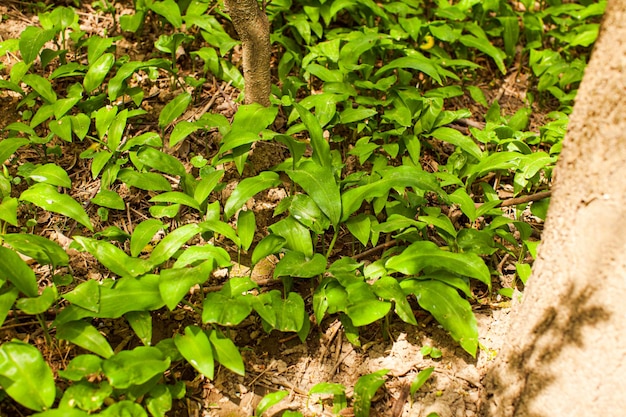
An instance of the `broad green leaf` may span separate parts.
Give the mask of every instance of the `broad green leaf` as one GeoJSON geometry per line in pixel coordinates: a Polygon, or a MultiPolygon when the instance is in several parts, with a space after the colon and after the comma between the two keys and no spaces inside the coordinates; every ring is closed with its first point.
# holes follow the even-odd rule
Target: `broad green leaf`
{"type": "Polygon", "coordinates": [[[49,124],[50,131],[66,142],[72,142],[72,131],[71,120],[69,116],[65,116],[59,119],[51,121],[49,124]]]}
{"type": "Polygon", "coordinates": [[[36,277],[32,269],[21,259],[17,253],[10,249],[2,246],[0,246],[0,281],[3,285],[8,280],[23,293],[30,297],[36,297],[39,295],[37,281],[36,277]]]}
{"type": "Polygon", "coordinates": [[[431,174],[414,167],[405,165],[391,168],[386,171],[381,179],[366,185],[350,189],[344,192],[342,196],[342,205],[343,209],[342,220],[347,220],[351,214],[358,210],[364,200],[376,197],[384,196],[393,188],[402,188],[411,187],[418,191],[434,191],[443,195],[435,176],[431,174]]]}
{"type": "Polygon", "coordinates": [[[497,66],[503,74],[506,74],[506,67],[504,63],[504,59],[506,55],[503,51],[495,47],[491,44],[487,38],[479,38],[473,35],[462,35],[459,40],[462,44],[468,47],[475,48],[489,56],[493,59],[497,66]]]}
{"type": "Polygon", "coordinates": [[[506,170],[518,167],[522,159],[523,155],[515,152],[497,152],[483,158],[476,164],[471,165],[464,171],[464,176],[469,176],[473,178],[482,176],[490,172],[494,172],[500,170],[506,170]]]}
{"type": "Polygon", "coordinates": [[[300,164],[297,170],[287,170],[286,172],[293,181],[302,187],[305,192],[312,198],[326,216],[330,219],[332,224],[336,228],[339,222],[341,215],[341,198],[339,188],[335,181],[334,175],[330,166],[322,166],[312,161],[305,161],[300,164]]]}
{"type": "Polygon", "coordinates": [[[110,383],[114,388],[123,389],[129,388],[134,385],[140,385],[147,382],[152,378],[162,373],[169,368],[170,361],[159,349],[152,347],[139,346],[132,350],[124,350],[105,360],[102,364],[103,373],[108,379],[110,383]]]}
{"type": "Polygon", "coordinates": [[[183,140],[192,133],[199,129],[203,128],[201,125],[195,122],[183,121],[179,121],[174,127],[169,139],[169,146],[173,147],[183,140]]]}
{"type": "Polygon", "coordinates": [[[377,71],[376,76],[379,77],[386,73],[388,70],[400,68],[403,69],[411,69],[420,71],[432,78],[439,84],[442,85],[442,80],[438,71],[431,60],[421,55],[416,55],[414,56],[398,58],[383,66],[377,71]]]}
{"type": "Polygon", "coordinates": [[[232,126],[233,131],[241,131],[251,132],[257,134],[269,126],[275,119],[278,112],[278,107],[274,106],[268,107],[263,106],[257,103],[245,105],[239,107],[233,119],[232,126]]]}
{"type": "Polygon", "coordinates": [[[31,298],[24,297],[16,301],[15,307],[30,315],[34,315],[41,314],[47,311],[58,298],[58,293],[56,287],[53,285],[45,288],[40,296],[31,298]]]}
{"type": "Polygon", "coordinates": [[[185,329],[185,335],[176,334],[174,340],[176,347],[184,358],[199,372],[203,375],[212,380],[214,376],[214,369],[213,348],[206,333],[200,328],[196,326],[187,326],[185,329]]]}
{"type": "Polygon", "coordinates": [[[0,292],[0,327],[3,324],[9,312],[13,307],[14,303],[19,295],[19,291],[16,287],[10,286],[8,287],[4,287],[0,292]]]}
{"type": "Polygon", "coordinates": [[[171,186],[167,179],[164,178],[161,174],[150,172],[138,172],[132,169],[127,168],[121,170],[118,174],[118,179],[130,186],[149,191],[171,191],[171,186]]]}
{"type": "Polygon", "coordinates": [[[22,58],[27,65],[34,61],[45,44],[53,39],[56,34],[54,30],[47,30],[34,26],[29,26],[20,34],[19,41],[19,47],[22,58]]]}
{"type": "Polygon", "coordinates": [[[324,273],[326,269],[326,258],[322,255],[316,252],[311,259],[308,261],[303,253],[291,251],[285,254],[276,265],[274,272],[274,278],[285,276],[305,278],[311,278],[324,273]]]}
{"type": "Polygon", "coordinates": [[[285,240],[285,248],[302,253],[308,257],[313,257],[313,244],[310,230],[305,227],[291,216],[286,218],[275,223],[269,227],[270,231],[274,234],[283,237],[285,240]]]}
{"type": "Polygon", "coordinates": [[[200,206],[198,202],[192,197],[188,195],[181,192],[172,191],[159,194],[151,198],[149,201],[155,203],[172,203],[185,205],[200,211],[200,206]]]}
{"type": "Polygon", "coordinates": [[[290,292],[287,299],[283,299],[280,291],[276,290],[272,290],[257,297],[253,298],[253,307],[258,314],[274,329],[285,332],[297,332],[303,327],[305,314],[304,301],[300,295],[294,292],[290,292]]]}
{"type": "Polygon", "coordinates": [[[74,344],[99,355],[105,358],[109,358],[114,354],[113,350],[106,339],[93,325],[81,320],[80,320],[70,322],[61,324],[57,326],[56,337],[61,340],[66,340],[74,344]]]}
{"type": "Polygon", "coordinates": [[[91,200],[91,202],[100,206],[118,210],[125,210],[126,206],[123,199],[117,192],[109,190],[100,190],[96,196],[91,200]]]}
{"type": "Polygon", "coordinates": [[[88,417],[91,415],[86,412],[78,409],[72,408],[66,409],[52,409],[39,413],[33,414],[33,417],[88,417]]]}
{"type": "MultiPolygon", "coordinates": [[[[202,318],[203,323],[213,323],[225,326],[236,326],[249,316],[252,310],[252,306],[249,297],[240,295],[232,297],[220,293],[211,293],[207,294],[203,303],[202,318]]],[[[237,279],[237,277],[229,279],[237,279]]]]}
{"type": "Polygon", "coordinates": [[[80,354],[70,361],[65,370],[58,370],[60,376],[68,380],[75,381],[79,381],[84,378],[99,373],[101,370],[102,358],[91,354],[80,354]]]}
{"type": "Polygon", "coordinates": [[[262,259],[271,254],[277,253],[286,243],[286,239],[282,237],[275,234],[269,234],[258,243],[253,251],[252,256],[252,264],[255,265],[262,259]]]}
{"type": "Polygon", "coordinates": [[[471,306],[467,300],[460,296],[456,289],[446,284],[436,280],[427,280],[410,279],[400,282],[402,287],[407,294],[411,293],[415,295],[421,307],[430,312],[433,316],[451,335],[455,341],[459,342],[462,348],[475,357],[478,344],[478,332],[476,319],[472,311],[471,306]]]}
{"type": "Polygon", "coordinates": [[[98,314],[100,307],[101,294],[100,291],[100,283],[94,280],[88,280],[76,286],[72,291],[65,293],[62,297],[73,304],[98,314]]]}
{"type": "Polygon", "coordinates": [[[95,412],[103,406],[104,400],[111,396],[113,389],[107,382],[96,384],[83,380],[72,384],[65,390],[58,406],[60,410],[70,410],[75,409],[86,410],[91,412],[95,412]]]}
{"type": "Polygon", "coordinates": [[[165,173],[172,175],[184,176],[186,172],[185,168],[179,159],[151,147],[146,146],[139,150],[137,157],[139,161],[148,166],[165,173]]]}
{"type": "Polygon", "coordinates": [[[150,311],[132,311],[125,314],[124,316],[137,336],[142,342],[146,346],[151,345],[152,335],[152,317],[150,311]]]}
{"type": "Polygon", "coordinates": [[[94,231],[89,217],[80,204],[68,195],[59,193],[53,186],[46,184],[40,183],[30,187],[21,194],[20,199],[26,201],[30,202],[40,207],[45,210],[55,212],[71,218],[83,225],[88,229],[94,231]]]}
{"type": "Polygon", "coordinates": [[[341,123],[346,124],[353,123],[361,120],[370,118],[378,113],[376,109],[362,107],[356,108],[349,108],[345,110],[340,113],[340,117],[341,123]]]}
{"type": "Polygon", "coordinates": [[[9,197],[5,197],[0,204],[0,219],[14,226],[18,226],[17,213],[18,202],[17,198],[9,197]]]}
{"type": "Polygon", "coordinates": [[[116,246],[108,242],[94,239],[82,236],[75,236],[75,241],[96,258],[101,263],[109,269],[113,273],[120,276],[129,276],[136,277],[146,273],[152,268],[152,264],[144,259],[130,257],[123,251],[116,246]]]}
{"type": "Polygon", "coordinates": [[[395,313],[404,321],[410,324],[417,325],[417,323],[411,307],[407,300],[405,295],[397,280],[389,276],[385,276],[378,280],[373,284],[373,288],[376,295],[386,300],[394,301],[395,313]]]}
{"type": "Polygon", "coordinates": [[[187,92],[183,92],[177,96],[167,104],[164,106],[159,115],[158,124],[159,128],[163,129],[166,126],[173,122],[177,118],[182,115],[187,108],[190,103],[192,98],[191,94],[187,92]]]}
{"type": "Polygon", "coordinates": [[[364,214],[360,214],[349,218],[345,224],[348,229],[353,236],[356,237],[363,246],[367,245],[369,240],[372,228],[371,220],[370,215],[364,214]]]}
{"type": "Polygon", "coordinates": [[[384,377],[390,370],[384,369],[379,371],[369,374],[363,376],[358,379],[354,387],[354,413],[355,417],[370,417],[370,412],[371,402],[379,388],[385,383],[384,377]]]}
{"type": "Polygon", "coordinates": [[[333,413],[338,414],[340,413],[340,411],[347,407],[346,388],[344,385],[336,383],[329,383],[323,382],[317,384],[311,388],[308,392],[309,396],[316,394],[329,395],[333,396],[332,400],[333,406],[333,413]]]}
{"type": "Polygon", "coordinates": [[[148,415],[144,409],[143,406],[133,401],[128,400],[124,400],[115,403],[108,407],[103,411],[98,414],[99,417],[117,417],[122,416],[127,417],[148,417],[148,415]]]}
{"type": "Polygon", "coordinates": [[[212,346],[217,361],[228,369],[237,374],[243,376],[245,375],[245,367],[239,350],[233,342],[218,330],[212,329],[208,334],[209,340],[212,346]]]}
{"type": "Polygon", "coordinates": [[[228,199],[224,207],[224,215],[227,220],[247,201],[256,194],[266,189],[278,186],[281,182],[277,173],[270,171],[265,171],[256,176],[243,179],[237,186],[228,199]]]}
{"type": "Polygon", "coordinates": [[[194,192],[194,198],[200,205],[204,204],[207,200],[211,192],[213,191],[224,175],[224,170],[216,170],[207,175],[203,177],[197,185],[194,192]]]}
{"type": "Polygon", "coordinates": [[[379,300],[374,293],[372,287],[368,284],[364,282],[356,282],[349,285],[345,288],[348,298],[348,305],[345,312],[350,318],[353,324],[358,327],[367,325],[383,318],[389,311],[392,303],[379,300]]]}
{"type": "Polygon", "coordinates": [[[313,152],[312,158],[319,165],[323,167],[327,167],[331,165],[330,145],[323,136],[323,132],[320,123],[314,115],[301,105],[294,103],[294,108],[296,109],[310,136],[310,141],[313,152]]]}
{"type": "Polygon", "coordinates": [[[147,132],[140,135],[130,139],[125,142],[120,151],[125,151],[130,150],[134,148],[142,146],[159,147],[163,146],[161,138],[158,133],[152,132],[147,132]]]}
{"type": "Polygon", "coordinates": [[[430,133],[431,136],[442,141],[450,143],[460,148],[478,160],[482,158],[483,154],[481,150],[475,142],[469,137],[454,129],[446,127],[440,127],[430,133]]]}
{"type": "Polygon", "coordinates": [[[145,61],[133,61],[123,64],[118,70],[116,74],[108,83],[108,92],[109,100],[113,101],[123,94],[126,87],[126,81],[132,74],[141,69],[155,67],[165,69],[171,69],[171,62],[165,59],[156,58],[145,61]]]}
{"type": "Polygon", "coordinates": [[[37,348],[20,341],[4,342],[0,347],[0,383],[7,394],[15,401],[29,409],[37,411],[41,411],[52,406],[55,398],[56,389],[52,372],[37,348]]]}
{"type": "Polygon", "coordinates": [[[399,255],[393,257],[388,260],[385,266],[390,270],[400,272],[406,275],[416,275],[424,270],[428,271],[445,270],[463,276],[474,278],[479,280],[491,288],[491,279],[489,270],[485,263],[480,257],[473,253],[454,253],[446,251],[438,247],[435,243],[428,241],[419,241],[410,245],[399,255]]]}
{"type": "Polygon", "coordinates": [[[111,53],[105,53],[89,66],[89,68],[84,78],[83,84],[86,92],[90,93],[101,85],[107,75],[115,63],[115,56],[111,53]]]}
{"type": "Polygon", "coordinates": [[[246,251],[249,249],[253,241],[256,228],[256,221],[254,212],[250,210],[243,210],[239,212],[237,220],[237,233],[240,239],[241,243],[241,247],[246,251]]]}
{"type": "Polygon", "coordinates": [[[182,25],[182,19],[179,7],[176,1],[172,0],[163,0],[161,1],[148,3],[150,10],[166,18],[168,22],[172,24],[176,28],[180,28],[182,25]]]}
{"type": "Polygon", "coordinates": [[[428,379],[434,370],[434,367],[430,367],[425,369],[424,369],[418,373],[412,382],[410,386],[410,394],[413,395],[419,390],[428,379]]]}
{"type": "Polygon", "coordinates": [[[164,227],[163,223],[156,219],[146,219],[136,226],[131,236],[130,250],[133,257],[137,257],[152,240],[157,232],[164,227]]]}
{"type": "Polygon", "coordinates": [[[58,165],[50,163],[36,167],[34,170],[29,173],[28,177],[35,181],[63,187],[67,188],[71,188],[71,181],[69,176],[65,170],[58,165]]]}
{"type": "Polygon", "coordinates": [[[17,251],[36,260],[40,265],[66,266],[69,262],[69,258],[66,252],[56,243],[50,240],[40,236],[32,234],[21,234],[14,233],[2,235],[3,241],[17,251]]]}
{"type": "Polygon", "coordinates": [[[201,229],[196,223],[191,223],[180,227],[171,232],[160,241],[150,254],[149,260],[152,265],[157,266],[167,261],[190,239],[201,231],[201,229]]]}
{"type": "Polygon", "coordinates": [[[210,275],[214,268],[214,260],[208,260],[193,268],[175,268],[162,270],[160,274],[159,285],[159,291],[167,307],[171,310],[173,310],[194,285],[200,285],[204,283],[209,279],[210,275]]]}
{"type": "Polygon", "coordinates": [[[167,386],[159,384],[152,389],[149,394],[148,398],[146,398],[145,403],[146,407],[152,416],[159,417],[165,417],[168,411],[170,411],[172,407],[172,394],[167,386]]]}
{"type": "Polygon", "coordinates": [[[284,390],[273,392],[268,394],[263,397],[257,406],[255,412],[255,416],[262,417],[266,411],[270,409],[273,406],[279,403],[283,399],[289,395],[289,391],[284,390]]]}
{"type": "Polygon", "coordinates": [[[17,149],[30,143],[29,139],[21,138],[7,138],[0,141],[0,164],[3,164],[17,149]]]}
{"type": "Polygon", "coordinates": [[[35,90],[43,99],[49,103],[54,103],[57,101],[57,97],[51,84],[48,80],[38,75],[34,74],[26,74],[22,79],[23,82],[35,90]]]}
{"type": "Polygon", "coordinates": [[[129,114],[128,109],[124,109],[118,113],[112,121],[107,130],[107,146],[110,152],[114,152],[118,150],[123,136],[124,131],[126,127],[127,121],[129,114]]]}

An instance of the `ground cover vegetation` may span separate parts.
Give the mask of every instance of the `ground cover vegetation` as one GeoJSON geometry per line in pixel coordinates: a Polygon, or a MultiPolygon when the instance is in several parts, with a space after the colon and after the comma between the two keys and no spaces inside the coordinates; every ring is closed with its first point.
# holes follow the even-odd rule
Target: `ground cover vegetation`
{"type": "MultiPolygon", "coordinates": [[[[241,93],[231,101],[225,91],[243,90],[239,44],[223,5],[209,0],[116,2],[101,0],[90,3],[91,13],[111,17],[112,24],[99,34],[81,30],[81,2],[18,4],[39,19],[15,38],[2,40],[2,96],[13,101],[20,118],[4,126],[0,143],[0,320],[6,330],[37,322],[42,338],[6,338],[0,347],[0,384],[5,399],[41,416],[130,415],[164,416],[185,394],[186,380],[172,370],[185,364],[211,380],[220,366],[240,376],[246,372],[245,360],[230,331],[253,319],[266,332],[292,333],[304,342],[332,317],[338,318],[350,343],[359,348],[363,330],[378,322],[382,333],[393,319],[417,325],[416,311],[426,311],[473,357],[479,348],[478,332],[472,306],[499,297],[512,297],[529,277],[549,199],[550,182],[577,89],[605,7],[604,1],[462,1],[274,0],[262,5],[271,23],[273,87],[270,106],[242,103],[241,93]],[[153,331],[165,310],[185,316],[184,326],[167,334],[153,331]],[[134,332],[133,339],[118,344],[103,328],[114,321],[126,322],[134,332]],[[516,105],[501,106],[502,90],[522,84],[525,93],[516,105]],[[506,259],[516,270],[516,279],[505,286],[497,279],[506,259]],[[79,273],[71,260],[81,254],[99,278],[79,273]],[[144,55],[122,46],[148,38],[150,42],[144,55]],[[252,273],[260,268],[271,269],[267,280],[252,273]],[[63,355],[62,367],[48,358],[63,355]],[[202,93],[214,85],[211,99],[202,93]]],[[[342,384],[320,383],[308,395],[332,395],[334,414],[351,405],[356,416],[369,416],[370,403],[388,372],[384,369],[360,378],[349,399],[342,384]]],[[[259,417],[288,393],[279,390],[263,399],[255,411],[259,417]]],[[[433,371],[429,368],[417,375],[409,393],[414,394],[433,371]]],[[[304,410],[289,410],[283,416],[303,416],[304,410]]]]}

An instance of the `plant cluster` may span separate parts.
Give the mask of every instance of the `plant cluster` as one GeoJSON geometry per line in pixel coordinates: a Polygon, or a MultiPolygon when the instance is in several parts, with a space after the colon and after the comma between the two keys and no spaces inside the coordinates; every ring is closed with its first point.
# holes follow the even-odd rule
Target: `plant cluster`
{"type": "MultiPolygon", "coordinates": [[[[547,190],[589,49],[596,37],[605,2],[462,0],[452,5],[447,1],[275,0],[267,4],[277,62],[271,107],[241,105],[232,119],[208,112],[196,119],[183,115],[195,104],[206,80],[219,79],[242,89],[244,80],[231,58],[238,44],[227,28],[228,17],[220,5],[207,0],[135,0],[134,13],[118,16],[114,2],[102,0],[93,3],[100,13],[113,15],[117,36],[98,36],[81,31],[78,14],[70,6],[38,11],[40,26],[29,26],[18,38],[0,42],[0,52],[20,55],[0,81],[0,89],[19,97],[20,120],[5,127],[0,146],[0,324],[13,312],[37,318],[50,345],[73,344],[91,353],[76,354],[56,378],[39,349],[27,341],[11,340],[0,345],[0,385],[7,396],[41,416],[134,415],[164,416],[174,400],[185,396],[185,384],[167,372],[175,364],[185,360],[202,375],[214,379],[216,363],[241,376],[246,370],[239,350],[228,331],[256,314],[265,331],[295,332],[302,341],[330,315],[340,318],[349,341],[359,347],[359,328],[397,316],[406,323],[417,324],[415,309],[427,310],[470,355],[478,350],[477,324],[471,306],[476,287],[490,291],[499,256],[512,256],[522,283],[529,277],[528,252],[534,256],[537,242],[522,214],[531,198],[507,212],[498,193],[502,183],[511,183],[513,197],[547,190]],[[525,106],[510,116],[475,83],[491,70],[494,77],[520,70],[524,61],[531,67],[534,87],[525,106]],[[72,234],[70,248],[90,254],[109,275],[98,282],[72,273],[68,252],[41,230],[36,219],[46,211],[69,221],[58,225],[57,235],[72,234]],[[203,292],[216,268],[230,268],[243,255],[250,257],[250,270],[270,256],[278,260],[272,276],[282,284],[281,290],[264,288],[249,276],[232,274],[216,291],[203,292]],[[174,310],[183,304],[201,319],[181,332],[152,344],[153,313],[162,309],[174,310]],[[166,75],[174,96],[158,113],[157,128],[140,132],[137,125],[151,116],[144,108],[147,86],[166,75]],[[116,44],[125,36],[141,37],[148,21],[163,31],[154,44],[154,56],[142,61],[117,53],[116,44]],[[142,345],[116,352],[95,324],[102,319],[126,320],[142,345]],[[67,149],[80,149],[79,161],[89,161],[91,179],[99,185],[91,199],[76,189],[76,179],[59,162],[67,149]],[[258,229],[254,211],[245,204],[257,194],[276,188],[286,191],[267,230],[258,229]],[[250,151],[262,140],[289,150],[284,162],[258,173],[248,168],[250,151]],[[110,220],[130,209],[126,189],[134,190],[151,203],[146,218],[125,231],[110,220]],[[176,148],[194,136],[206,137],[210,131],[220,136],[217,148],[185,158],[173,156],[176,148]],[[557,103],[546,124],[529,131],[530,110],[534,103],[557,103]],[[477,114],[453,104],[462,100],[483,111],[484,123],[464,129],[462,123],[477,114]],[[177,58],[181,50],[202,67],[194,74],[182,72],[177,58]],[[221,198],[226,176],[238,175],[238,182],[226,200],[221,198]],[[369,248],[379,248],[380,258],[365,263],[359,254],[369,248]],[[297,282],[311,281],[313,297],[298,291],[297,282]],[[349,241],[352,253],[334,251],[338,240],[349,241]],[[34,163],[19,157],[26,151],[39,155],[34,163]],[[426,154],[436,161],[426,166],[426,154]],[[280,113],[284,126],[275,123],[280,113]]],[[[384,370],[360,379],[354,403],[356,415],[367,416],[371,399],[384,380],[384,370]]],[[[333,383],[315,386],[310,394],[333,394],[335,413],[347,406],[345,388],[333,383]]],[[[532,215],[545,219],[547,198],[530,205],[532,215]]],[[[285,395],[279,391],[258,407],[257,416],[285,395]]],[[[415,379],[413,394],[429,374],[415,379]]]]}

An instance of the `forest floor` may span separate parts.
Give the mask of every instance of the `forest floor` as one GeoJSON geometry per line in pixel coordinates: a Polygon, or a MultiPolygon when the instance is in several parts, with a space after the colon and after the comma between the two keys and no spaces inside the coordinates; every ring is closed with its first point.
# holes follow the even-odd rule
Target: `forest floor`
{"type": "MultiPolygon", "coordinates": [[[[198,376],[188,364],[175,370],[180,378],[187,381],[187,396],[170,412],[171,416],[250,416],[261,398],[269,392],[286,388],[290,393],[289,399],[280,403],[269,415],[277,415],[286,408],[312,415],[332,415],[328,399],[323,401],[307,396],[311,387],[320,382],[343,383],[349,396],[359,376],[383,369],[389,369],[384,390],[380,390],[372,403],[372,415],[389,416],[426,416],[435,411],[441,417],[476,417],[485,396],[482,379],[505,340],[511,302],[486,292],[472,303],[478,321],[480,348],[476,358],[470,356],[427,314],[418,315],[419,326],[408,325],[395,316],[384,326],[380,323],[369,326],[361,333],[362,347],[355,347],[346,340],[338,320],[332,318],[313,328],[305,344],[294,335],[263,331],[258,318],[248,318],[229,334],[242,351],[247,373],[242,377],[220,368],[213,381],[198,376]],[[427,383],[410,399],[409,385],[419,371],[432,366],[436,369],[427,383]],[[419,352],[424,345],[441,349],[442,357],[435,359],[419,352]]],[[[492,74],[479,81],[489,100],[497,95],[504,113],[512,114],[524,104],[525,74],[531,72],[521,63],[512,75],[489,78],[492,74]]],[[[14,338],[35,341],[45,353],[44,358],[57,369],[61,369],[76,352],[67,347],[46,348],[39,325],[8,320],[0,331],[2,341],[14,338]]],[[[220,112],[230,119],[237,108],[238,91],[218,80],[209,80],[191,112],[220,112]]],[[[86,144],[76,143],[68,146],[61,162],[84,197],[94,196],[100,185],[91,178],[88,162],[77,157],[86,144]]],[[[37,25],[37,15],[25,13],[20,2],[9,1],[0,6],[0,41],[17,37],[28,25],[37,25]]],[[[164,309],[154,316],[154,339],[159,340],[159,333],[169,335],[198,320],[190,310],[181,308],[170,312],[164,309]]],[[[72,235],[72,225],[62,218],[48,214],[48,218],[39,218],[36,233],[50,237],[67,248],[72,235]]],[[[125,230],[147,217],[146,195],[139,193],[125,200],[132,202],[126,213],[111,215],[109,222],[125,230]]],[[[113,320],[100,320],[99,329],[107,334],[115,351],[140,344],[130,328],[113,320]]],[[[117,42],[119,54],[131,54],[134,61],[151,55],[157,34],[145,31],[141,39],[125,38],[117,42]]],[[[255,147],[249,160],[255,172],[266,169],[281,161],[286,152],[269,142],[255,147]]],[[[137,131],[148,130],[157,131],[158,110],[170,99],[155,85],[143,105],[148,114],[141,125],[133,126],[137,131]]],[[[68,249],[74,275],[97,279],[109,272],[99,270],[91,255],[68,249]]],[[[96,34],[111,26],[110,18],[95,13],[87,1],[79,9],[82,30],[96,34]]],[[[251,207],[256,213],[261,227],[267,227],[272,211],[282,196],[269,192],[256,199],[251,207]]],[[[0,99],[0,129],[21,118],[16,99],[4,94],[0,99]]],[[[202,153],[212,146],[210,137],[197,137],[170,152],[182,160],[190,153],[202,153]]],[[[271,286],[272,266],[269,262],[256,267],[252,274],[254,281],[271,286]]],[[[502,285],[510,282],[516,272],[513,263],[503,259],[500,265],[502,285]]],[[[6,416],[26,415],[26,411],[4,401],[0,406],[0,414],[6,416]]],[[[245,260],[241,260],[241,271],[217,271],[212,282],[218,286],[227,275],[246,274],[245,260]]],[[[337,244],[337,254],[354,255],[352,246],[347,239],[337,244]]],[[[179,56],[182,71],[193,71],[191,59],[179,56]]],[[[536,109],[532,117],[538,126],[542,116],[553,109],[536,109]]],[[[19,157],[35,163],[39,156],[28,150],[19,157]]],[[[377,259],[378,252],[374,251],[359,259],[369,263],[377,259]]],[[[476,109],[474,122],[481,123],[485,109],[476,109]]],[[[9,57],[0,57],[7,67],[3,70],[6,74],[14,60],[9,57]]],[[[92,222],[97,227],[101,222],[92,208],[92,222]]],[[[228,173],[224,181],[236,181],[235,175],[229,180],[228,173]]],[[[350,416],[350,408],[340,414],[350,416]]]]}

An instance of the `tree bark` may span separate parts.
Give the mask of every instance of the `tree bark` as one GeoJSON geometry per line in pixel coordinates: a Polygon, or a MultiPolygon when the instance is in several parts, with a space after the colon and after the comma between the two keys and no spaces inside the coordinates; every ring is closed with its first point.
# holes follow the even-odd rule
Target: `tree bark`
{"type": "Polygon", "coordinates": [[[586,416],[621,417],[626,415],[626,296],[626,125],[626,3],[622,0],[609,0],[601,31],[579,91],[560,159],[557,165],[554,192],[538,257],[522,303],[516,307],[509,332],[508,343],[499,354],[485,381],[487,394],[482,405],[481,415],[492,417],[559,417],[586,416]]]}
{"type": "Polygon", "coordinates": [[[225,0],[224,2],[231,18],[235,29],[239,35],[242,42],[243,58],[243,72],[245,84],[245,104],[258,103],[268,107],[271,87],[270,68],[271,45],[270,40],[270,25],[267,16],[260,8],[257,0],[225,0]]]}

